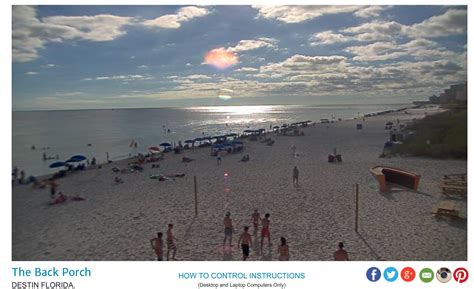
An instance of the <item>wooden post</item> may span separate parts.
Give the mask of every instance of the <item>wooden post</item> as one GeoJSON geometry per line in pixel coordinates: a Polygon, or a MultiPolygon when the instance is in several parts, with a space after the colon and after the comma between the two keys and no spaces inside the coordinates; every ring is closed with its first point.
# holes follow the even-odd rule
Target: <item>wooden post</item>
{"type": "Polygon", "coordinates": [[[357,183],[356,182],[355,187],[356,208],[355,211],[355,231],[358,232],[358,225],[359,207],[359,184],[357,183]]]}
{"type": "Polygon", "coordinates": [[[194,189],[195,205],[195,216],[199,215],[198,214],[198,208],[197,191],[197,179],[195,175],[194,177],[194,189]]]}

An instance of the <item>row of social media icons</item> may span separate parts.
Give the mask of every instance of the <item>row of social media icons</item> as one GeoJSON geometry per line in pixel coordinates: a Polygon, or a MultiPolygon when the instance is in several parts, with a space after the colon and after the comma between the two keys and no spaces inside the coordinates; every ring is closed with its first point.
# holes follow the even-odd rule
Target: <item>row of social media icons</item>
{"type": "MultiPolygon", "coordinates": [[[[414,280],[416,276],[416,273],[414,269],[410,267],[406,267],[401,270],[399,275],[398,270],[393,267],[389,267],[384,270],[383,273],[376,267],[372,267],[367,270],[366,275],[367,279],[372,282],[377,282],[383,276],[386,281],[390,282],[394,282],[400,277],[403,281],[410,282],[414,280]]],[[[466,282],[469,276],[467,269],[463,268],[457,268],[452,274],[449,268],[443,267],[437,270],[436,275],[437,280],[442,283],[448,283],[453,277],[456,282],[461,283],[466,282]]],[[[427,283],[431,282],[435,276],[434,272],[429,268],[423,268],[419,273],[419,277],[422,282],[427,283]]]]}

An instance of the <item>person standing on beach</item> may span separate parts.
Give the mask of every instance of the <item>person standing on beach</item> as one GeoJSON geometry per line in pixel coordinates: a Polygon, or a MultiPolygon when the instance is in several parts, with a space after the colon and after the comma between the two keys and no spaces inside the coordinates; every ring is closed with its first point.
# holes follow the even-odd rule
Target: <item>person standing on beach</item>
{"type": "Polygon", "coordinates": [[[25,171],[23,170],[20,171],[20,176],[19,183],[22,184],[24,183],[25,179],[25,171]]]}
{"type": "Polygon", "coordinates": [[[18,169],[16,166],[13,168],[12,175],[12,181],[13,183],[16,182],[16,181],[18,177],[18,169]]]}
{"type": "Polygon", "coordinates": [[[169,261],[170,250],[171,251],[173,251],[172,257],[172,261],[173,260],[177,261],[175,257],[177,249],[175,241],[177,241],[172,231],[173,228],[173,224],[169,224],[168,226],[167,235],[167,261],[169,261]]]}
{"type": "Polygon", "coordinates": [[[52,179],[49,183],[50,187],[50,190],[51,198],[54,198],[58,184],[53,180],[52,179]]]}
{"type": "Polygon", "coordinates": [[[264,238],[267,237],[268,239],[269,246],[271,246],[271,241],[269,228],[270,222],[269,218],[271,214],[267,213],[265,214],[265,218],[261,220],[262,224],[261,237],[261,251],[263,250],[263,246],[264,238]]]}
{"type": "Polygon", "coordinates": [[[253,234],[255,237],[258,231],[258,226],[261,221],[262,220],[259,212],[258,209],[255,209],[254,213],[251,216],[251,223],[253,224],[254,230],[253,234]]]}
{"type": "Polygon", "coordinates": [[[281,236],[280,241],[281,242],[279,246],[278,245],[279,261],[289,261],[290,257],[289,250],[289,246],[288,246],[285,238],[281,236]]]}
{"type": "Polygon", "coordinates": [[[250,248],[253,247],[251,236],[248,232],[249,227],[247,226],[244,227],[244,231],[241,235],[238,241],[238,246],[241,246],[243,255],[243,261],[245,261],[248,257],[250,252],[250,248]]]}
{"type": "Polygon", "coordinates": [[[163,240],[162,238],[163,234],[162,232],[158,232],[157,234],[157,238],[154,238],[150,240],[151,245],[154,250],[157,257],[157,261],[163,261],[163,240]]]}
{"type": "Polygon", "coordinates": [[[335,252],[334,253],[334,260],[337,261],[349,261],[349,257],[347,251],[344,250],[344,244],[341,242],[340,241],[338,245],[339,249],[335,252]]]}
{"type": "Polygon", "coordinates": [[[222,162],[221,152],[222,151],[218,150],[216,155],[217,161],[217,165],[220,165],[222,162]]]}
{"type": "Polygon", "coordinates": [[[232,247],[232,236],[234,229],[232,224],[232,220],[230,217],[230,212],[227,212],[223,221],[224,227],[224,233],[225,235],[223,243],[224,245],[223,245],[225,248],[225,242],[226,244],[227,237],[229,237],[229,247],[232,247]]]}
{"type": "Polygon", "coordinates": [[[298,166],[294,166],[293,173],[293,184],[295,187],[299,187],[298,179],[299,177],[299,171],[297,167],[298,166]]]}

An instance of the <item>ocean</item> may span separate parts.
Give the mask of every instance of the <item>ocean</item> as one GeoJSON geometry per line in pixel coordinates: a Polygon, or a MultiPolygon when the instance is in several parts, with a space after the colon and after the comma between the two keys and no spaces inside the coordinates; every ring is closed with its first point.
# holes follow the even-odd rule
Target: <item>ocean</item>
{"type": "Polygon", "coordinates": [[[80,154],[90,158],[94,157],[100,162],[105,162],[107,152],[111,160],[122,159],[139,152],[147,152],[149,147],[156,146],[163,142],[175,143],[204,136],[211,136],[229,133],[241,133],[246,129],[257,129],[289,123],[310,120],[318,122],[321,118],[334,119],[349,119],[371,113],[405,107],[409,104],[386,104],[382,105],[335,105],[313,106],[289,105],[222,106],[191,107],[183,108],[118,109],[51,111],[13,111],[12,122],[12,165],[26,171],[26,176],[33,175],[37,176],[52,173],[58,170],[49,168],[50,164],[58,160],[63,161],[74,155],[80,154]],[[43,154],[53,159],[43,160],[43,154]],[[137,142],[137,148],[130,144],[137,142]]]}

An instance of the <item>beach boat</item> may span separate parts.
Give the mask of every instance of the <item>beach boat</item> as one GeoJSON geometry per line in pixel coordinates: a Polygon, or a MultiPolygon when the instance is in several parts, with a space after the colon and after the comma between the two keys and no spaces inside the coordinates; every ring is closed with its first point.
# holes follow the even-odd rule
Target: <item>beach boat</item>
{"type": "Polygon", "coordinates": [[[370,169],[371,174],[375,177],[379,184],[380,192],[385,192],[388,190],[387,183],[391,183],[405,187],[417,191],[420,179],[420,175],[415,174],[398,168],[389,167],[385,166],[375,166],[370,169]]]}

